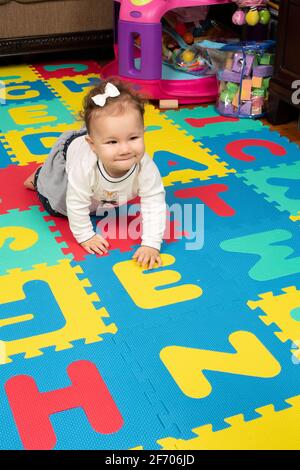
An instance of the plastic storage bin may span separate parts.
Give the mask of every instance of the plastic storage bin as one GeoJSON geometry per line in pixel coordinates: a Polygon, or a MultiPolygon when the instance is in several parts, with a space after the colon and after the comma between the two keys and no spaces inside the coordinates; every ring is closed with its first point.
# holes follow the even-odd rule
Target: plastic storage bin
{"type": "Polygon", "coordinates": [[[227,44],[218,50],[220,59],[217,64],[217,74],[219,85],[219,92],[216,107],[219,113],[226,116],[256,118],[265,115],[269,91],[269,85],[273,72],[275,41],[265,41],[263,42],[251,42],[232,44],[227,44]]]}

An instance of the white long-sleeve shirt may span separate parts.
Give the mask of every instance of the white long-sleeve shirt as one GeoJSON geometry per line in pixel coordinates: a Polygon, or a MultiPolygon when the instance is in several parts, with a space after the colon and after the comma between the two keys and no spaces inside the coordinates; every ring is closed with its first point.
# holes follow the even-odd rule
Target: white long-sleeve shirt
{"type": "Polygon", "coordinates": [[[89,215],[97,211],[97,208],[118,205],[119,201],[124,202],[129,201],[138,196],[140,197],[143,230],[142,237],[142,244],[160,250],[166,222],[166,213],[165,192],[159,170],[151,158],[145,153],[140,162],[132,167],[125,175],[119,178],[113,178],[106,172],[101,162],[86,141],[85,135],[74,140],[68,148],[66,162],[66,171],[68,175],[67,195],[66,199],[67,213],[71,230],[76,240],[80,243],[92,238],[95,234],[89,215]]]}

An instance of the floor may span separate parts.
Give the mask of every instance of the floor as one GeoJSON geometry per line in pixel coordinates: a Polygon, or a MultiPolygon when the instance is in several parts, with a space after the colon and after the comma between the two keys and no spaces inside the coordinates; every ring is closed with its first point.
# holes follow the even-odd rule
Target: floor
{"type": "Polygon", "coordinates": [[[268,119],[262,119],[262,122],[267,125],[269,125],[270,129],[278,132],[282,135],[286,137],[291,141],[299,145],[300,147],[300,132],[297,128],[297,121],[292,121],[286,124],[279,125],[275,126],[273,126],[266,120],[268,119]]]}
{"type": "MultiPolygon", "coordinates": [[[[22,183],[45,158],[61,132],[82,126],[77,117],[87,87],[99,78],[100,69],[95,62],[81,61],[77,64],[38,64],[1,70],[3,80],[9,83],[9,96],[6,105],[0,107],[0,257],[0,337],[3,343],[0,382],[0,419],[3,431],[0,440],[0,449],[150,449],[154,450],[233,449],[299,449],[300,377],[300,262],[299,241],[300,201],[299,197],[300,149],[294,142],[300,141],[295,125],[280,126],[273,132],[258,120],[244,119],[234,122],[219,117],[213,105],[161,112],[147,105],[145,138],[147,151],[159,168],[165,185],[167,205],[175,212],[168,217],[169,232],[163,246],[163,267],[145,273],[130,259],[139,240],[134,239],[137,220],[128,220],[133,231],[127,231],[127,214],[119,219],[119,237],[112,234],[110,254],[102,257],[86,255],[71,235],[67,220],[48,216],[43,210],[35,193],[24,188],[22,183]]],[[[101,221],[93,216],[94,228],[101,230],[101,221]]],[[[130,205],[130,217],[138,217],[137,209],[130,205]]]]}

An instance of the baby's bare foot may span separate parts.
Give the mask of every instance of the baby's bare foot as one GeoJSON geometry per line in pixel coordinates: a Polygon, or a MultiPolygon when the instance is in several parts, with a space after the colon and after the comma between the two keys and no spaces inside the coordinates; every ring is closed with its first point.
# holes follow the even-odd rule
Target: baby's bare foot
{"type": "Polygon", "coordinates": [[[31,190],[35,190],[35,188],[32,180],[30,179],[32,178],[28,178],[24,183],[25,188],[31,190]]]}
{"type": "Polygon", "coordinates": [[[29,176],[24,182],[24,184],[25,188],[31,190],[35,191],[36,189],[34,185],[34,180],[37,169],[34,173],[29,176]]]}

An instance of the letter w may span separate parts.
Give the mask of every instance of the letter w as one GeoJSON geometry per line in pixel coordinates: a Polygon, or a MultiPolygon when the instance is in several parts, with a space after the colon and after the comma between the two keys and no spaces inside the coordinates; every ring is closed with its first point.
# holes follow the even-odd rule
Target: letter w
{"type": "Polygon", "coordinates": [[[294,250],[291,246],[281,244],[281,242],[292,238],[292,234],[289,231],[281,229],[258,233],[224,241],[219,245],[224,251],[250,254],[255,255],[259,255],[261,259],[250,269],[249,276],[256,281],[268,281],[290,275],[298,274],[300,270],[300,257],[292,257],[294,250]]]}

